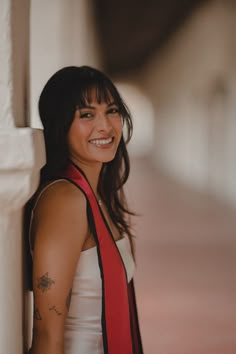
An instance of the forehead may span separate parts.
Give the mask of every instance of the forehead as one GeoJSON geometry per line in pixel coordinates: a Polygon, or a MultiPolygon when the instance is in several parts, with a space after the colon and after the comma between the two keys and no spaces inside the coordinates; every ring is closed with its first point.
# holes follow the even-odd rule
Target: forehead
{"type": "Polygon", "coordinates": [[[79,100],[78,105],[81,107],[94,103],[101,104],[101,103],[110,104],[117,101],[116,99],[111,93],[108,88],[104,87],[94,86],[90,87],[88,87],[84,89],[82,94],[79,100]]]}

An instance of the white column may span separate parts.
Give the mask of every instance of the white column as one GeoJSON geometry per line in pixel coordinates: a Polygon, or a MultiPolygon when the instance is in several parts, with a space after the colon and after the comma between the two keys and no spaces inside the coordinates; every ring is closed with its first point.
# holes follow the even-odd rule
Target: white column
{"type": "Polygon", "coordinates": [[[29,0],[1,0],[0,23],[0,70],[1,74],[0,79],[0,315],[0,353],[21,354],[23,350],[24,327],[23,322],[23,281],[22,236],[23,232],[22,223],[23,208],[26,201],[37,187],[39,170],[44,163],[45,157],[42,132],[26,128],[28,95],[27,94],[28,66],[28,44],[29,32],[27,23],[29,22],[29,0]]]}

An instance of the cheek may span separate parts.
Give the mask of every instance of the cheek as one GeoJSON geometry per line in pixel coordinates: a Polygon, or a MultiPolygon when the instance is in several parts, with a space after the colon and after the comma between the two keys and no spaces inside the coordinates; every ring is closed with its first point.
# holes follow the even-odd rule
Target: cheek
{"type": "Polygon", "coordinates": [[[74,121],[71,126],[69,131],[68,136],[69,141],[76,141],[81,140],[89,135],[91,131],[90,125],[88,124],[83,124],[83,122],[75,121],[74,121]]]}
{"type": "Polygon", "coordinates": [[[115,120],[113,123],[113,127],[120,136],[122,135],[123,125],[121,117],[120,119],[115,120]]]}

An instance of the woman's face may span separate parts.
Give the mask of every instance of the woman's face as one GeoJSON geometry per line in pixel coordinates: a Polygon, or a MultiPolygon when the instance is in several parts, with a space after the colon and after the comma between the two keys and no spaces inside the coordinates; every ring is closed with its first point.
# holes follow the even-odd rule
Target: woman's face
{"type": "Polygon", "coordinates": [[[97,163],[101,164],[113,160],[115,156],[122,134],[122,118],[119,112],[119,109],[116,103],[111,99],[109,105],[105,102],[98,103],[94,94],[90,103],[89,103],[84,107],[76,110],[74,118],[68,133],[68,142],[69,152],[71,160],[80,165],[85,165],[97,163]]]}

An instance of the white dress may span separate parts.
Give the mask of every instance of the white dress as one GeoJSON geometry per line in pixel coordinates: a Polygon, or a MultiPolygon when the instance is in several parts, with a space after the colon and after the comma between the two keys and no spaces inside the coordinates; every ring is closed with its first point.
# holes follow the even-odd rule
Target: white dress
{"type": "MultiPolygon", "coordinates": [[[[66,322],[65,331],[65,354],[103,354],[102,328],[101,324],[102,302],[102,284],[100,276],[100,271],[98,263],[96,246],[85,251],[81,252],[73,284],[71,302],[66,322]]],[[[131,252],[129,238],[125,237],[115,242],[118,248],[124,263],[126,270],[128,282],[132,279],[135,267],[134,261],[131,252]]]]}

